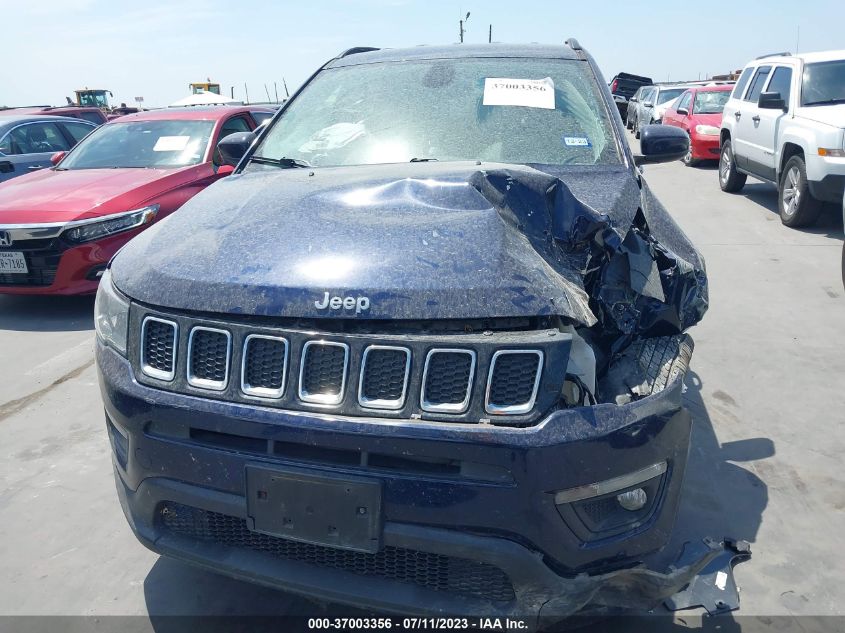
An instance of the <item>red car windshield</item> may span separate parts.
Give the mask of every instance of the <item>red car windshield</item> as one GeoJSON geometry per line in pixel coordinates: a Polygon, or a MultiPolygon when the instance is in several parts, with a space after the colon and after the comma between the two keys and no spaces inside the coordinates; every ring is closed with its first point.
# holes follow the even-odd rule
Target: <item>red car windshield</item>
{"type": "Polygon", "coordinates": [[[700,91],[696,93],[693,111],[696,114],[717,114],[722,112],[731,94],[730,90],[722,90],[720,91],[700,91]]]}
{"type": "Polygon", "coordinates": [[[213,130],[214,121],[174,120],[156,120],[113,123],[102,126],[82,141],[60,164],[60,169],[139,168],[169,168],[193,165],[202,162],[213,130]]]}

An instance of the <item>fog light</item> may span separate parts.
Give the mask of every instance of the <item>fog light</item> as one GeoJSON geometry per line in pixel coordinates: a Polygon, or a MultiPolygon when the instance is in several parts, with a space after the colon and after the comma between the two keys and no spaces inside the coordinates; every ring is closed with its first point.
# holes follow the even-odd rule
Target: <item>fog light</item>
{"type": "Polygon", "coordinates": [[[648,498],[647,493],[641,488],[638,488],[618,494],[616,498],[619,504],[626,510],[634,512],[641,509],[646,505],[648,498]]]}

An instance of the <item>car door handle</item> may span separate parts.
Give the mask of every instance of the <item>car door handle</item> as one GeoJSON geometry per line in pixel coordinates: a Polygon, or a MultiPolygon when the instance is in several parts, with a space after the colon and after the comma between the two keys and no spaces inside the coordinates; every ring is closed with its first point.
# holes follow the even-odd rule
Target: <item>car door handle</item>
{"type": "Polygon", "coordinates": [[[737,111],[734,114],[735,117],[738,121],[741,117],[741,112],[737,111]]]}
{"type": "Polygon", "coordinates": [[[754,115],[756,116],[752,117],[752,121],[756,123],[759,123],[760,119],[760,116],[758,115],[754,115]]]}

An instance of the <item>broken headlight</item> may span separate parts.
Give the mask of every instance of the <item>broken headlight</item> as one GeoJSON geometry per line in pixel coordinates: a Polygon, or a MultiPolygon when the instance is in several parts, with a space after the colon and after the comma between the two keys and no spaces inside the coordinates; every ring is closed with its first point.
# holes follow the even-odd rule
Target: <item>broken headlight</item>
{"type": "Polygon", "coordinates": [[[129,311],[129,300],[116,290],[112,282],[110,270],[107,269],[102,276],[96,297],[94,310],[95,314],[95,327],[98,338],[105,344],[111,347],[124,356],[126,355],[129,311]]]}
{"type": "Polygon", "coordinates": [[[151,223],[154,219],[159,209],[159,205],[155,204],[135,210],[109,217],[105,219],[100,219],[76,223],[61,234],[66,241],[76,244],[80,244],[130,230],[151,223]]]}

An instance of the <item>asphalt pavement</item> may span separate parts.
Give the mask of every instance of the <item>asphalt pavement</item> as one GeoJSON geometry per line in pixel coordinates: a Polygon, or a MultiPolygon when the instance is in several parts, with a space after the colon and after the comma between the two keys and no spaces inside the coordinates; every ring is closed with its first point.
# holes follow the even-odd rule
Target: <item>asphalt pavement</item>
{"type": "MultiPolygon", "coordinates": [[[[694,438],[683,503],[672,546],[691,538],[732,536],[752,542],[753,558],[735,568],[742,594],[742,615],[845,615],[841,588],[845,583],[845,473],[841,467],[845,444],[845,304],[840,263],[843,235],[841,213],[832,208],[813,229],[790,230],[779,223],[774,187],[751,180],[739,195],[720,192],[715,165],[687,169],[680,162],[645,167],[647,181],[707,259],[711,305],[703,322],[691,330],[696,345],[685,397],[694,417],[694,438]]],[[[322,614],[333,607],[233,580],[156,556],[136,542],[122,515],[114,489],[109,450],[92,356],[93,336],[93,298],[0,298],[0,615],[322,614]]]]}

